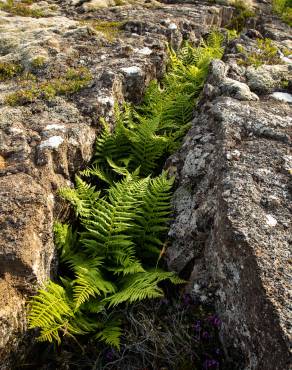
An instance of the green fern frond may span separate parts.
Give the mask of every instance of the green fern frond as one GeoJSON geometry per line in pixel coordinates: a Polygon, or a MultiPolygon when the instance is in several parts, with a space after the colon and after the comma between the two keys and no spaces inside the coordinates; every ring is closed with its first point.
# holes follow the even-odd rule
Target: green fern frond
{"type": "Polygon", "coordinates": [[[171,206],[170,202],[172,194],[171,189],[175,178],[168,179],[166,171],[160,176],[150,180],[148,186],[147,190],[143,199],[143,204],[140,211],[136,217],[137,222],[141,228],[136,229],[136,235],[134,235],[136,242],[142,250],[145,249],[149,252],[157,252],[163,243],[161,236],[167,229],[167,223],[169,220],[169,216],[171,212],[171,206]]]}
{"type": "Polygon", "coordinates": [[[117,347],[115,348],[120,349],[120,338],[122,334],[121,326],[120,328],[121,322],[118,320],[110,320],[112,321],[106,323],[103,328],[96,336],[97,339],[99,339],[104,342],[108,345],[112,347],[117,347]]]}
{"type": "Polygon", "coordinates": [[[77,216],[85,217],[89,216],[92,208],[101,194],[95,190],[95,186],[92,186],[84,181],[78,176],[76,174],[75,179],[76,185],[74,189],[68,188],[61,188],[59,191],[59,195],[64,199],[70,202],[73,206],[75,210],[77,216]]]}
{"type": "Polygon", "coordinates": [[[106,295],[109,293],[113,293],[117,290],[113,283],[104,279],[100,271],[96,269],[90,269],[82,267],[79,267],[76,272],[76,278],[73,282],[73,295],[75,306],[75,311],[91,297],[95,297],[102,294],[106,295]]]}
{"type": "Polygon", "coordinates": [[[93,166],[86,169],[80,172],[80,176],[81,175],[85,177],[95,177],[99,179],[109,185],[113,185],[114,183],[112,176],[111,171],[106,168],[102,168],[98,165],[93,165],[93,166]]]}
{"type": "Polygon", "coordinates": [[[162,156],[165,153],[168,146],[169,140],[166,136],[158,135],[159,123],[159,119],[154,119],[150,120],[146,118],[147,119],[141,119],[135,130],[128,130],[127,133],[128,138],[131,145],[131,160],[130,162],[133,169],[140,167],[140,171],[141,175],[150,175],[157,165],[157,162],[162,156]]]}
{"type": "Polygon", "coordinates": [[[59,250],[59,254],[61,261],[65,260],[67,258],[71,255],[75,248],[77,241],[77,235],[75,231],[74,233],[71,226],[67,224],[63,224],[59,222],[55,222],[53,230],[54,230],[55,244],[58,250],[59,250]]]}
{"type": "Polygon", "coordinates": [[[173,272],[166,272],[157,270],[153,271],[149,271],[128,276],[124,278],[121,282],[121,287],[119,291],[113,295],[103,300],[108,303],[110,308],[118,305],[126,301],[132,303],[136,301],[140,301],[145,299],[149,299],[158,298],[163,296],[163,290],[157,285],[161,282],[167,280],[171,280],[173,283],[178,284],[185,283],[173,272]]]}
{"type": "Polygon", "coordinates": [[[28,316],[29,322],[29,328],[33,328],[37,327],[41,328],[41,332],[39,338],[40,341],[46,340],[51,341],[55,340],[59,343],[61,342],[60,331],[64,332],[68,330],[68,321],[73,318],[74,314],[70,301],[63,287],[50,281],[44,289],[40,289],[37,295],[33,297],[30,303],[31,308],[28,316]]]}

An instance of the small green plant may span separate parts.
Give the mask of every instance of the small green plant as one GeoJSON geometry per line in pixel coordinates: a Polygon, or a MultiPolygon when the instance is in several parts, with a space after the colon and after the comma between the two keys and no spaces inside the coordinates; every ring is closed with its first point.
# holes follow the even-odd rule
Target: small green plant
{"type": "MultiPolygon", "coordinates": [[[[217,33],[213,33],[196,49],[187,43],[178,54],[169,49],[170,59],[168,70],[161,86],[156,80],[147,89],[143,105],[136,107],[125,105],[124,110],[116,109],[116,126],[114,132],[110,130],[109,125],[103,120],[103,132],[97,140],[93,166],[80,173],[83,178],[77,175],[75,189],[70,188],[60,189],[60,196],[72,204],[80,225],[75,231],[70,225],[56,223],[55,228],[56,243],[65,276],[59,277],[58,282],[50,282],[32,299],[29,320],[30,328],[41,328],[39,340],[60,342],[63,336],[89,335],[111,346],[119,348],[122,331],[120,317],[114,313],[114,307],[164,296],[164,292],[160,283],[168,281],[173,284],[180,284],[185,282],[172,272],[165,271],[160,267],[171,210],[171,201],[173,181],[166,172],[159,173],[165,157],[177,148],[193,116],[193,110],[204,83],[211,59],[222,57],[223,51],[222,45],[223,37],[217,33]]],[[[66,78],[73,81],[80,77],[73,71],[69,71],[66,78]]]]}
{"type": "Polygon", "coordinates": [[[246,25],[248,20],[253,17],[255,17],[255,14],[251,7],[244,1],[242,0],[236,0],[233,5],[236,9],[236,13],[229,24],[225,27],[228,29],[237,31],[238,33],[242,32],[242,31],[246,25]]]}
{"type": "Polygon", "coordinates": [[[44,15],[44,13],[39,9],[33,9],[28,5],[30,5],[35,1],[25,0],[24,0],[20,2],[16,2],[13,0],[7,0],[6,2],[0,1],[0,10],[2,10],[12,14],[27,17],[33,17],[37,18],[45,16],[44,15]]]}
{"type": "Polygon", "coordinates": [[[239,60],[238,63],[245,66],[252,65],[258,67],[264,64],[271,64],[269,65],[277,64],[281,64],[282,62],[278,54],[278,48],[273,43],[271,39],[265,38],[267,39],[256,39],[256,50],[252,52],[248,52],[242,45],[237,45],[238,51],[244,55],[244,59],[239,60]]]}
{"type": "Polygon", "coordinates": [[[37,69],[41,68],[45,65],[46,59],[44,57],[40,56],[35,58],[34,58],[31,64],[33,68],[37,69]]]}
{"type": "Polygon", "coordinates": [[[272,2],[274,12],[278,14],[282,19],[285,22],[290,26],[292,26],[292,0],[273,0],[273,4],[272,2]]]}
{"type": "Polygon", "coordinates": [[[38,82],[33,80],[28,82],[28,86],[6,96],[5,103],[11,106],[15,106],[28,104],[38,99],[42,99],[49,100],[53,98],[58,95],[70,95],[75,93],[84,88],[88,85],[92,78],[92,76],[88,69],[82,67],[75,69],[68,69],[64,77],[59,78],[55,78],[50,81],[46,81],[38,82]]]}
{"type": "Polygon", "coordinates": [[[23,72],[23,67],[19,63],[5,62],[0,62],[0,81],[2,81],[13,78],[19,75],[23,72]]]}
{"type": "Polygon", "coordinates": [[[239,36],[238,32],[234,29],[226,29],[227,33],[227,42],[229,42],[239,37],[239,36]]]}

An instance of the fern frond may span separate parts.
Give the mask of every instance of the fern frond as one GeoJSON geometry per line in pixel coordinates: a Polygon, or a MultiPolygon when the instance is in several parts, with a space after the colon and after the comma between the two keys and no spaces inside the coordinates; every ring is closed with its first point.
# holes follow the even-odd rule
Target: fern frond
{"type": "Polygon", "coordinates": [[[150,180],[148,186],[147,190],[143,199],[143,204],[139,213],[137,214],[136,219],[140,227],[136,231],[135,240],[141,250],[145,249],[151,253],[155,251],[159,253],[161,245],[163,244],[162,239],[162,235],[167,229],[167,223],[169,220],[169,216],[171,212],[171,206],[170,202],[172,194],[171,190],[174,180],[173,178],[169,179],[167,177],[167,173],[165,172],[160,176],[150,180]]]}
{"type": "Polygon", "coordinates": [[[37,295],[33,297],[30,303],[31,308],[28,316],[29,322],[29,328],[41,328],[41,332],[39,338],[40,341],[46,340],[50,341],[56,340],[59,344],[61,340],[59,332],[68,330],[68,321],[74,317],[74,313],[67,295],[63,287],[50,281],[44,289],[40,289],[37,295]]]}
{"type": "Polygon", "coordinates": [[[77,234],[73,231],[71,226],[67,224],[63,224],[59,222],[55,222],[53,230],[54,230],[55,243],[58,250],[59,250],[59,254],[61,261],[65,260],[66,259],[70,256],[71,256],[76,246],[77,238],[77,234]]]}
{"type": "Polygon", "coordinates": [[[127,301],[131,303],[137,301],[148,299],[158,298],[163,296],[163,291],[158,285],[161,281],[170,280],[173,282],[171,283],[180,284],[184,282],[184,281],[177,277],[174,272],[167,272],[157,270],[153,271],[149,271],[128,276],[123,279],[121,283],[122,285],[119,291],[113,295],[103,300],[108,303],[110,308],[127,301]]]}
{"type": "Polygon", "coordinates": [[[100,271],[91,268],[79,267],[76,272],[76,278],[73,282],[73,295],[75,306],[75,311],[91,297],[95,297],[102,294],[114,293],[117,290],[113,283],[104,279],[100,271]]]}
{"type": "Polygon", "coordinates": [[[131,145],[131,164],[133,169],[140,167],[140,173],[145,176],[150,175],[157,165],[157,162],[162,156],[166,151],[169,141],[167,137],[162,135],[158,135],[159,124],[159,120],[155,118],[151,120],[147,119],[141,119],[135,130],[127,130],[127,134],[129,141],[131,145]]]}
{"type": "Polygon", "coordinates": [[[68,188],[61,188],[59,191],[59,195],[64,199],[70,202],[73,206],[75,210],[77,216],[86,217],[90,216],[91,208],[93,207],[100,195],[100,192],[95,191],[95,187],[88,184],[84,181],[78,176],[76,174],[75,179],[76,185],[74,189],[68,188]]]}
{"type": "Polygon", "coordinates": [[[114,182],[110,171],[107,169],[101,168],[101,167],[97,165],[93,165],[93,166],[86,169],[80,172],[80,176],[81,175],[85,177],[96,177],[109,185],[113,185],[114,182]]]}
{"type": "Polygon", "coordinates": [[[122,332],[120,325],[121,325],[121,322],[117,320],[111,320],[105,324],[103,329],[96,335],[96,338],[99,339],[104,342],[108,345],[112,347],[116,347],[118,350],[120,347],[120,339],[122,332]]]}

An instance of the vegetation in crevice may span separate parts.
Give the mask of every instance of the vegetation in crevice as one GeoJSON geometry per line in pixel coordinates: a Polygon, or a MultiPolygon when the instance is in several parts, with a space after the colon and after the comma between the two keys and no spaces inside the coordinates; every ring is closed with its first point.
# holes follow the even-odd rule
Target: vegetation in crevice
{"type": "MultiPolygon", "coordinates": [[[[31,74],[31,78],[25,81],[26,86],[25,87],[7,95],[5,98],[5,103],[11,106],[17,106],[31,103],[38,99],[49,100],[59,95],[70,95],[88,86],[88,85],[92,79],[92,75],[88,69],[84,67],[77,68],[69,68],[63,76],[58,78],[53,78],[48,81],[38,81],[36,77],[31,74]]],[[[44,60],[39,58],[39,59],[32,61],[36,64],[35,67],[39,68],[44,64],[44,60]]]]}
{"type": "Polygon", "coordinates": [[[292,0],[273,0],[272,3],[273,8],[274,12],[278,14],[284,22],[285,22],[290,26],[292,26],[292,0]]]}
{"type": "Polygon", "coordinates": [[[60,343],[65,336],[71,338],[85,335],[113,347],[118,351],[121,347],[123,329],[127,320],[119,311],[132,304],[145,300],[163,298],[164,288],[171,284],[180,284],[184,282],[174,272],[164,271],[162,258],[165,248],[164,244],[167,232],[167,224],[170,220],[173,179],[161,170],[165,158],[178,148],[193,116],[193,111],[208,72],[208,66],[213,58],[221,58],[223,53],[222,43],[224,38],[219,34],[214,32],[196,48],[187,43],[177,54],[170,50],[170,61],[168,71],[161,84],[156,81],[152,82],[147,90],[143,104],[137,107],[125,105],[123,109],[116,108],[116,123],[114,131],[111,131],[107,122],[103,120],[103,130],[97,141],[92,166],[76,176],[75,188],[60,189],[60,195],[73,205],[78,222],[77,228],[67,224],[55,223],[56,242],[62,267],[62,274],[55,282],[49,281],[30,302],[29,322],[30,328],[40,328],[39,340],[60,343]]]}
{"type": "Polygon", "coordinates": [[[278,53],[278,49],[276,45],[268,37],[264,39],[256,39],[256,47],[254,51],[248,51],[241,45],[237,45],[237,50],[242,54],[243,58],[238,61],[238,65],[239,64],[247,66],[252,65],[258,67],[265,64],[269,65],[278,64],[283,64],[283,63],[278,53]]]}
{"type": "Polygon", "coordinates": [[[9,62],[0,62],[0,81],[4,81],[10,79],[11,79],[19,75],[23,72],[23,68],[21,64],[17,63],[9,62]]]}
{"type": "Polygon", "coordinates": [[[0,0],[0,10],[2,10],[14,15],[29,17],[39,18],[45,16],[42,10],[32,8],[29,6],[35,2],[34,0],[23,0],[19,2],[17,2],[14,0],[8,0],[4,2],[0,0]]]}
{"type": "Polygon", "coordinates": [[[99,32],[101,32],[108,41],[114,41],[115,39],[121,31],[124,22],[113,21],[97,20],[85,20],[87,21],[82,21],[83,24],[87,24],[91,26],[94,29],[99,32]]]}
{"type": "Polygon", "coordinates": [[[235,14],[230,22],[226,27],[227,28],[231,30],[235,30],[238,32],[242,32],[244,28],[249,20],[251,18],[255,17],[255,13],[250,5],[250,4],[245,1],[241,0],[236,0],[232,5],[234,6],[236,10],[235,14]]]}

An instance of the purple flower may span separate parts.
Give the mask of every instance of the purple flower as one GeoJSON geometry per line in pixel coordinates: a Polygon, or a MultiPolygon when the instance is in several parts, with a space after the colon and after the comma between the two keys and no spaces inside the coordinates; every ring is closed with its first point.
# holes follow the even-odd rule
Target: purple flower
{"type": "Polygon", "coordinates": [[[221,326],[222,322],[220,318],[218,316],[214,315],[209,317],[208,318],[209,322],[215,327],[219,328],[221,326]]]}
{"type": "Polygon", "coordinates": [[[105,356],[108,361],[112,361],[114,358],[115,353],[113,349],[111,349],[107,351],[105,356]]]}
{"type": "Polygon", "coordinates": [[[197,321],[196,322],[194,326],[195,331],[197,332],[201,331],[201,321],[199,320],[197,321]]]}
{"type": "Polygon", "coordinates": [[[208,332],[206,331],[204,331],[202,335],[203,338],[206,339],[210,338],[210,336],[208,332]]]}
{"type": "Polygon", "coordinates": [[[219,362],[216,360],[212,359],[208,359],[206,360],[205,360],[203,365],[204,369],[218,369],[219,367],[219,362]]]}
{"type": "Polygon", "coordinates": [[[186,304],[186,306],[191,304],[192,303],[192,299],[190,295],[191,294],[184,294],[183,297],[183,302],[185,306],[186,304]]]}

